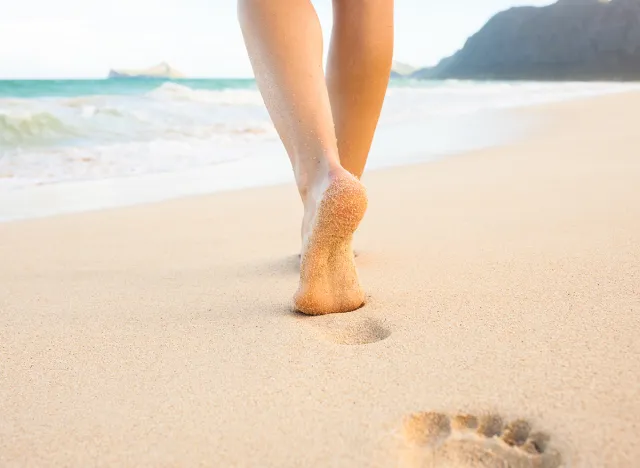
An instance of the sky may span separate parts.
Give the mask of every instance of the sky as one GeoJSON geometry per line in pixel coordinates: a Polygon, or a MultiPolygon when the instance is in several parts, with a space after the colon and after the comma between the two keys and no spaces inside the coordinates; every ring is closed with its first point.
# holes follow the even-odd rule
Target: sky
{"type": "MultiPolygon", "coordinates": [[[[44,78],[102,78],[113,68],[145,68],[165,61],[189,77],[251,77],[252,73],[237,21],[235,0],[0,0],[0,79],[44,78]]],[[[518,5],[546,5],[554,2],[546,0],[396,0],[396,28],[395,59],[418,67],[432,65],[461,48],[468,37],[482,27],[489,18],[499,11],[518,5]]],[[[313,0],[327,41],[331,27],[331,0],[313,0]]]]}

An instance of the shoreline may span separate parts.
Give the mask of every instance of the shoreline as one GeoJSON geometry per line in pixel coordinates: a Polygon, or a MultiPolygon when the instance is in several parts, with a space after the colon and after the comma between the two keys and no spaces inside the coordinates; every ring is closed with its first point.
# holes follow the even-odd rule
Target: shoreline
{"type": "MultiPolygon", "coordinates": [[[[145,174],[125,177],[53,183],[0,191],[0,223],[7,222],[153,203],[180,198],[213,194],[223,192],[294,183],[291,167],[280,141],[269,141],[257,146],[255,155],[204,167],[178,171],[145,174]]],[[[507,144],[522,137],[532,125],[526,118],[513,119],[513,109],[503,110],[487,110],[473,114],[445,117],[429,123],[428,130],[432,136],[429,150],[424,149],[425,143],[415,136],[421,135],[423,123],[382,130],[376,138],[366,172],[381,170],[392,167],[432,162],[468,151],[507,144]],[[402,154],[393,150],[398,140],[403,142],[402,154]],[[456,134],[458,143],[452,143],[446,138],[456,134]],[[390,159],[387,155],[394,153],[394,158],[390,159]]]]}
{"type": "MultiPolygon", "coordinates": [[[[220,151],[228,151],[231,160],[194,168],[146,173],[136,175],[37,183],[28,179],[0,179],[0,222],[28,219],[159,202],[166,200],[262,186],[292,183],[293,179],[287,158],[279,140],[267,140],[255,142],[243,149],[250,155],[237,158],[232,147],[220,151]]],[[[633,92],[633,88],[606,87],[606,83],[597,83],[600,89],[582,84],[583,88],[556,89],[552,95],[549,90],[538,90],[540,95],[513,96],[515,104],[504,107],[504,99],[492,107],[475,109],[477,102],[472,99],[468,104],[476,110],[459,113],[455,110],[464,103],[467,87],[451,104],[452,115],[442,114],[406,120],[407,115],[418,116],[424,103],[411,103],[403,93],[423,89],[397,87],[389,89],[395,96],[386,103],[390,108],[383,112],[381,125],[376,135],[367,167],[368,172],[390,167],[429,162],[475,150],[509,144],[525,137],[536,125],[529,117],[534,114],[521,113],[519,109],[531,109],[559,102],[573,102],[583,99],[633,92]],[[405,121],[394,121],[411,105],[415,106],[404,117],[405,121]]],[[[437,96],[433,103],[436,107],[442,105],[437,96]]],[[[458,92],[453,83],[449,83],[454,94],[458,92]]],[[[523,85],[536,87],[536,82],[523,85]]]]}
{"type": "Polygon", "coordinates": [[[368,295],[365,308],[351,314],[308,318],[291,312],[291,298],[296,288],[301,208],[292,185],[255,188],[114,209],[0,224],[0,350],[3,360],[0,384],[0,465],[77,466],[104,465],[415,467],[428,456],[407,437],[407,419],[419,412],[498,414],[506,420],[525,419],[552,437],[550,445],[561,453],[565,467],[630,467],[640,456],[636,427],[640,412],[640,202],[640,161],[637,154],[640,93],[632,92],[517,110],[543,126],[522,140],[413,166],[400,166],[365,174],[371,207],[354,241],[360,275],[368,295]]]}

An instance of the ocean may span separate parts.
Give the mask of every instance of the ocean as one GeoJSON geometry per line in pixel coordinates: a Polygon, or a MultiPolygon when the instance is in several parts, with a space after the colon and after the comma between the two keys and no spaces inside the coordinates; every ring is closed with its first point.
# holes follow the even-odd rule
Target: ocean
{"type": "MultiPolygon", "coordinates": [[[[200,79],[171,81],[135,79],[131,80],[72,80],[0,81],[0,219],[19,217],[22,211],[31,213],[32,207],[13,206],[7,215],[7,200],[22,196],[19,192],[35,187],[81,184],[85,188],[90,181],[110,181],[115,188],[126,179],[140,178],[138,185],[154,175],[165,174],[163,187],[150,189],[155,195],[135,196],[118,195],[118,203],[98,201],[87,208],[139,202],[225,189],[282,182],[291,178],[286,157],[253,80],[247,79],[200,79]]],[[[391,81],[368,167],[372,169],[437,159],[457,152],[499,144],[522,134],[525,126],[504,113],[503,109],[622,91],[637,85],[617,83],[572,83],[429,81],[404,79],[391,81]]],[[[64,211],[70,208],[61,206],[51,212],[64,211]]]]}

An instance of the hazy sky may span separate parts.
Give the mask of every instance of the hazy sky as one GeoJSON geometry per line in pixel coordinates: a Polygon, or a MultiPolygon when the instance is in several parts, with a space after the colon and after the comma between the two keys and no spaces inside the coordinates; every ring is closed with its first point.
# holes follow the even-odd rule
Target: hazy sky
{"type": "MultiPolygon", "coordinates": [[[[236,19],[236,0],[23,0],[19,1],[1,0],[0,29],[0,78],[97,77],[104,77],[110,68],[140,68],[166,61],[190,77],[249,77],[251,72],[236,19]]],[[[430,65],[461,47],[468,36],[476,31],[496,12],[514,5],[546,5],[554,1],[544,0],[396,0],[396,59],[417,66],[430,65]]],[[[331,0],[314,0],[327,38],[331,25],[331,0]]]]}

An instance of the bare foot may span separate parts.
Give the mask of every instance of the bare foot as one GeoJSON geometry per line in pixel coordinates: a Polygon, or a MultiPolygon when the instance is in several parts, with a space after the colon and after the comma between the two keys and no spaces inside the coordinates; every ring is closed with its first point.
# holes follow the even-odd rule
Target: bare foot
{"type": "Polygon", "coordinates": [[[303,225],[303,243],[301,259],[301,271],[299,288],[294,299],[296,309],[308,315],[319,315],[349,312],[360,308],[364,302],[364,293],[360,285],[357,273],[351,244],[353,235],[363,217],[367,207],[366,190],[360,181],[345,170],[337,174],[332,174],[323,184],[315,188],[316,192],[307,203],[303,225]]]}
{"type": "Polygon", "coordinates": [[[526,420],[516,420],[504,426],[502,419],[496,415],[477,417],[470,415],[459,415],[452,418],[444,414],[430,412],[415,414],[406,419],[404,429],[405,439],[413,448],[402,465],[407,467],[438,468],[559,468],[562,464],[560,453],[549,447],[549,436],[539,432],[531,432],[531,426],[526,420]]]}

